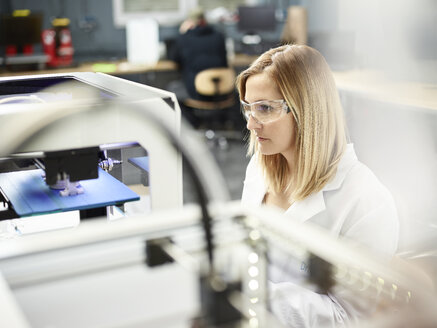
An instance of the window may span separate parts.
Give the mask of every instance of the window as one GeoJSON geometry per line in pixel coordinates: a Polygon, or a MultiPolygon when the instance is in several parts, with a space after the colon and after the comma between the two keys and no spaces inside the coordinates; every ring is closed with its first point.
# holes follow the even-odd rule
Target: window
{"type": "Polygon", "coordinates": [[[161,25],[171,25],[178,24],[185,19],[190,9],[200,6],[207,11],[218,7],[222,7],[235,12],[239,5],[245,4],[248,0],[157,0],[113,0],[113,13],[115,25],[122,28],[128,20],[136,18],[149,17],[156,19],[161,25]]]}
{"type": "Polygon", "coordinates": [[[131,19],[147,17],[156,19],[161,24],[176,24],[180,22],[185,18],[188,11],[187,0],[162,0],[156,1],[148,0],[113,0],[113,12],[114,22],[116,26],[121,27],[125,26],[127,21],[131,19]]]}
{"type": "Polygon", "coordinates": [[[248,1],[246,0],[197,0],[197,4],[205,10],[207,11],[219,7],[223,7],[231,11],[237,11],[237,8],[241,5],[245,5],[248,1]]]}

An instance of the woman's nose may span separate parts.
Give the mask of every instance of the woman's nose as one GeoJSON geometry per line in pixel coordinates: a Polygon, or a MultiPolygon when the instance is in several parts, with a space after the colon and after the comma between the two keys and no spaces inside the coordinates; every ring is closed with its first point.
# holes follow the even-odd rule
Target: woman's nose
{"type": "Polygon", "coordinates": [[[254,119],[252,115],[250,115],[246,126],[248,130],[258,129],[261,128],[261,124],[260,124],[254,119]]]}

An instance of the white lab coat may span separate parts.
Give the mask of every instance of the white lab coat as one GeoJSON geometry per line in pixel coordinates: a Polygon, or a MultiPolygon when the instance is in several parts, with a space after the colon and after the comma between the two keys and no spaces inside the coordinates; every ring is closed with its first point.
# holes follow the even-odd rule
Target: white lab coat
{"type": "MultiPolygon", "coordinates": [[[[399,223],[394,201],[390,193],[375,176],[370,169],[358,161],[352,144],[349,144],[340,162],[335,176],[321,191],[311,195],[305,199],[294,203],[284,212],[293,220],[315,223],[325,228],[336,237],[343,236],[363,244],[372,249],[390,256],[394,254],[398,245],[399,223]]],[[[353,296],[350,291],[341,290],[329,295],[315,293],[304,285],[307,272],[307,263],[299,263],[293,258],[284,253],[277,251],[270,255],[271,263],[269,270],[270,286],[270,296],[272,311],[286,326],[299,327],[336,327],[346,325],[356,321],[369,310],[369,305],[360,302],[357,296],[353,296]]],[[[266,186],[261,171],[254,156],[248,164],[242,198],[242,204],[257,206],[261,204],[266,192],[266,186]]]]}

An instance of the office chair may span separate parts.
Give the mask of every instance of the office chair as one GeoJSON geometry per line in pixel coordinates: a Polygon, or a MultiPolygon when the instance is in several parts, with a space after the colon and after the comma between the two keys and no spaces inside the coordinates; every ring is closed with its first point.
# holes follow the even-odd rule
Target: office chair
{"type": "Polygon", "coordinates": [[[229,138],[237,138],[241,139],[241,135],[237,136],[232,130],[234,128],[233,124],[235,120],[232,119],[232,111],[239,112],[235,107],[237,103],[237,99],[235,91],[235,73],[234,69],[226,67],[227,68],[212,68],[204,70],[198,73],[195,78],[195,86],[196,90],[200,95],[208,97],[208,100],[200,100],[189,98],[183,102],[187,109],[192,111],[193,115],[200,119],[199,129],[206,129],[205,135],[208,140],[217,141],[220,147],[227,147],[227,140],[225,135],[229,138]],[[219,129],[221,133],[216,133],[219,129]]]}

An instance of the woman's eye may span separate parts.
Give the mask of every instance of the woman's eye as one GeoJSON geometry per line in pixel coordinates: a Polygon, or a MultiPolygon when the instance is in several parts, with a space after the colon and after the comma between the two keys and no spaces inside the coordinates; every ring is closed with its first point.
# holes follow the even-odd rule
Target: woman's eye
{"type": "Polygon", "coordinates": [[[272,107],[266,104],[259,104],[257,107],[257,111],[262,112],[268,112],[272,111],[272,107]]]}

